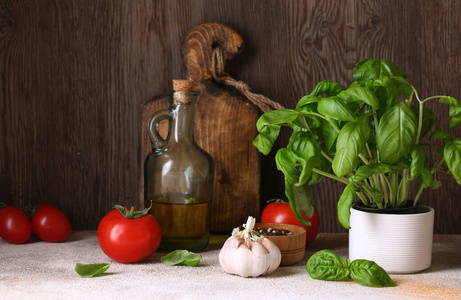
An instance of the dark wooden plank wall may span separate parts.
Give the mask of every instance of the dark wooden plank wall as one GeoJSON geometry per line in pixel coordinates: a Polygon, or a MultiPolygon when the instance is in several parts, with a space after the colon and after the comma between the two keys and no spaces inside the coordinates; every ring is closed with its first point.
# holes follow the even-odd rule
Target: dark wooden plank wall
{"type": "MultiPolygon", "coordinates": [[[[228,71],[233,77],[247,82],[255,92],[261,93],[290,108],[320,80],[329,79],[348,84],[356,62],[364,57],[387,58],[404,67],[421,95],[448,94],[461,99],[461,38],[461,5],[459,0],[433,1],[371,0],[367,1],[325,0],[283,1],[235,0],[169,1],[0,0],[0,201],[17,205],[45,202],[61,207],[70,218],[74,229],[95,229],[102,216],[116,203],[138,205],[138,175],[143,162],[139,155],[141,147],[138,134],[140,104],[149,97],[165,94],[172,79],[183,77],[178,46],[181,35],[194,25],[206,22],[218,22],[230,25],[240,33],[246,42],[246,51],[233,61],[228,71]]],[[[423,201],[436,209],[436,233],[461,234],[461,188],[450,177],[442,175],[443,188],[426,194],[423,201]]],[[[336,201],[342,189],[342,185],[327,180],[314,188],[315,203],[322,216],[322,232],[343,232],[336,218],[336,201]]],[[[275,170],[272,154],[263,158],[262,185],[262,202],[275,197],[283,197],[282,175],[275,170]]],[[[445,116],[449,110],[434,103],[432,107],[439,116],[445,116]]],[[[285,145],[286,132],[278,146],[285,145]]],[[[458,128],[452,134],[461,136],[458,128]]]]}

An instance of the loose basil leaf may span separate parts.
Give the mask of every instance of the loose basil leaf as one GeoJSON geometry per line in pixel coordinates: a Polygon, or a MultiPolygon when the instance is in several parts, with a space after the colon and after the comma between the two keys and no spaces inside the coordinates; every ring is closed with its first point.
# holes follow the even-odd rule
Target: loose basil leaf
{"type": "Polygon", "coordinates": [[[358,259],[353,261],[350,265],[350,277],[356,282],[362,285],[377,287],[390,287],[395,286],[395,282],[392,280],[384,269],[374,262],[368,260],[358,259]]]}
{"type": "Polygon", "coordinates": [[[428,159],[424,151],[420,145],[412,145],[410,150],[411,160],[410,176],[410,180],[414,180],[415,179],[421,174],[422,170],[426,165],[426,163],[428,159]]]}
{"type": "Polygon", "coordinates": [[[339,199],[337,206],[338,219],[344,228],[349,229],[350,229],[350,223],[349,219],[351,214],[350,211],[351,206],[356,194],[356,189],[353,183],[349,183],[344,189],[342,194],[339,199]]]}
{"type": "Polygon", "coordinates": [[[317,108],[319,112],[333,119],[341,121],[355,121],[356,119],[353,112],[349,108],[346,104],[340,97],[333,96],[329,98],[323,98],[318,104],[317,108]]]}
{"type": "Polygon", "coordinates": [[[75,270],[78,274],[82,277],[88,278],[95,277],[105,272],[111,265],[111,263],[104,263],[90,264],[86,264],[76,263],[75,270]]]}
{"type": "Polygon", "coordinates": [[[334,173],[339,177],[346,175],[357,167],[359,161],[358,156],[363,150],[367,141],[368,141],[371,135],[371,127],[367,116],[362,116],[355,122],[349,122],[344,125],[339,134],[336,145],[336,153],[332,165],[334,173]]]}
{"type": "Polygon", "coordinates": [[[355,87],[346,89],[348,90],[344,90],[337,96],[340,98],[346,103],[353,102],[363,102],[369,105],[375,110],[379,109],[379,101],[371,90],[366,87],[362,87],[359,86],[355,87]]]}
{"type": "Polygon", "coordinates": [[[379,152],[379,160],[384,163],[393,164],[397,162],[401,157],[405,157],[409,151],[410,147],[415,141],[417,128],[417,122],[414,113],[404,103],[400,103],[384,113],[379,123],[376,133],[376,145],[379,152]]]}
{"type": "Polygon", "coordinates": [[[311,278],[315,279],[331,281],[335,281],[348,280],[350,277],[350,264],[349,260],[344,260],[336,254],[329,250],[322,250],[312,255],[309,259],[306,265],[306,269],[311,278]]]}
{"type": "Polygon", "coordinates": [[[356,182],[356,183],[360,182],[374,174],[381,174],[394,172],[398,171],[394,166],[386,165],[388,164],[378,163],[372,163],[365,165],[361,166],[357,169],[356,173],[349,178],[349,181],[356,182]]]}
{"type": "Polygon", "coordinates": [[[314,89],[311,93],[310,95],[319,96],[320,94],[324,94],[328,97],[335,96],[345,89],[345,87],[338,83],[330,80],[323,80],[316,85],[314,89]]]}
{"type": "Polygon", "coordinates": [[[357,71],[353,75],[355,80],[360,83],[365,83],[367,80],[380,78],[386,76],[388,77],[393,76],[399,76],[404,78],[408,77],[407,76],[406,72],[400,67],[396,65],[385,59],[365,59],[356,64],[357,71]]]}
{"type": "Polygon", "coordinates": [[[461,139],[454,139],[454,140],[446,144],[444,148],[444,158],[449,170],[459,185],[461,185],[461,139]]]}
{"type": "Polygon", "coordinates": [[[200,262],[201,258],[201,256],[195,253],[185,250],[175,250],[162,257],[161,258],[161,262],[166,265],[171,266],[195,266],[200,262]]]}

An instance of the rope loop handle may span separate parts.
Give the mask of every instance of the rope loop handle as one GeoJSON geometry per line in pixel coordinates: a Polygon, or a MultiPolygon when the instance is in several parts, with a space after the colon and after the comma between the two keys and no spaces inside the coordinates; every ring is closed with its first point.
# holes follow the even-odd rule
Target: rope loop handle
{"type": "Polygon", "coordinates": [[[224,63],[222,50],[220,46],[213,48],[212,59],[212,71],[213,77],[216,81],[225,83],[226,84],[232,86],[244,94],[247,98],[249,100],[258,107],[259,107],[262,112],[268,112],[272,110],[284,109],[284,107],[278,103],[260,94],[252,93],[247,83],[241,81],[237,81],[224,71],[224,63]]]}

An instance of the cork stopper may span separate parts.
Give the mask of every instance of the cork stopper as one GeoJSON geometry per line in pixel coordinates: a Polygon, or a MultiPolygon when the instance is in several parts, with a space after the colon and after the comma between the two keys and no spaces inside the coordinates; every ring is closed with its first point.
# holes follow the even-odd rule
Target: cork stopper
{"type": "Polygon", "coordinates": [[[173,80],[173,90],[176,91],[194,91],[195,87],[195,82],[191,80],[173,80]]]}

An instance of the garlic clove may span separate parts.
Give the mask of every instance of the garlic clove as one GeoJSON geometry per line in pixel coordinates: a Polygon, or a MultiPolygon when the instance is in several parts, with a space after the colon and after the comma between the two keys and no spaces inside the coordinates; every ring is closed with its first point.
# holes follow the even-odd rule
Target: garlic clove
{"type": "Polygon", "coordinates": [[[266,275],[271,273],[276,270],[279,266],[281,262],[281,254],[280,250],[275,243],[273,243],[270,239],[266,238],[263,238],[261,242],[262,244],[269,253],[271,264],[270,262],[270,266],[267,271],[263,274],[261,275],[266,275]]]}
{"type": "Polygon", "coordinates": [[[251,243],[252,259],[251,270],[252,277],[255,277],[266,273],[270,267],[271,263],[271,258],[268,251],[266,249],[259,241],[254,241],[251,243]]]}
{"type": "Polygon", "coordinates": [[[239,247],[244,241],[242,238],[232,236],[227,239],[222,248],[219,254],[219,262],[224,271],[228,273],[234,273],[233,270],[233,263],[231,263],[235,261],[235,257],[236,252],[239,247]]]}

